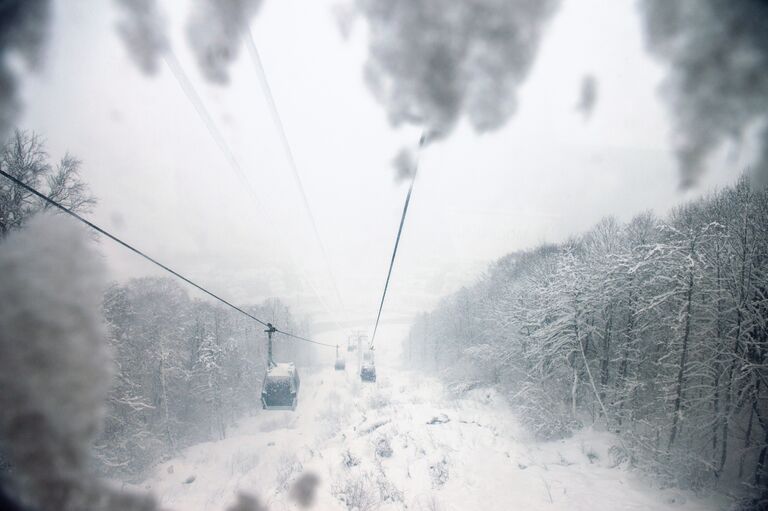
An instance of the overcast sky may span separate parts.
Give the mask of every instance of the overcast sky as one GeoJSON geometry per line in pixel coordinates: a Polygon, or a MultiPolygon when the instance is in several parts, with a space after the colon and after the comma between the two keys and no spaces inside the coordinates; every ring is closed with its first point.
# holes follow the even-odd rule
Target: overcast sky
{"type": "MultiPolygon", "coordinates": [[[[200,94],[256,193],[249,192],[228,163],[166,65],[149,78],[132,63],[115,31],[118,12],[112,3],[78,0],[57,1],[44,68],[25,78],[22,87],[25,109],[19,125],[44,135],[53,158],[70,151],[84,161],[83,175],[100,201],[91,218],[191,278],[242,304],[277,295],[315,317],[315,322],[357,320],[360,328],[372,327],[407,186],[395,181],[391,159],[404,144],[416,145],[420,133],[414,128],[394,130],[362,80],[367,50],[365,24],[355,25],[349,39],[343,39],[333,14],[337,0],[266,0],[252,28],[332,270],[327,271],[250,60],[244,50],[232,68],[229,86],[212,85],[201,77],[184,37],[185,2],[163,2],[171,27],[174,52],[200,94]],[[342,304],[337,298],[329,273],[334,274],[342,304]]],[[[710,163],[710,169],[695,189],[681,194],[677,167],[670,145],[670,117],[657,91],[663,71],[646,53],[633,0],[565,0],[545,35],[530,77],[519,90],[520,111],[504,129],[480,136],[462,124],[448,139],[427,147],[424,154],[383,320],[393,322],[430,308],[442,296],[472,281],[490,262],[509,252],[563,239],[586,230],[606,214],[625,220],[648,208],[661,214],[681,201],[734,181],[748,159],[742,151],[723,149],[710,163]],[[588,118],[578,109],[584,76],[594,76],[597,94],[594,109],[588,118]]],[[[115,280],[158,272],[131,254],[103,240],[103,252],[115,280]]]]}

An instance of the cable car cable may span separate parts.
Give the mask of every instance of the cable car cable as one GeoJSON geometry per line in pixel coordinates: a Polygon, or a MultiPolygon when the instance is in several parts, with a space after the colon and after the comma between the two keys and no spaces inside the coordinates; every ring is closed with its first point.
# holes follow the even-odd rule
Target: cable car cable
{"type": "Polygon", "coordinates": [[[46,202],[78,220],[94,230],[106,236],[112,240],[161,268],[206,294],[221,302],[261,324],[267,327],[267,323],[241,309],[189,279],[126,242],[93,223],[47,196],[15,177],[0,169],[0,174],[12,181],[17,185],[21,187],[40,198],[46,202]]]}
{"type": "Polygon", "coordinates": [[[392,273],[404,224],[408,209],[418,169],[420,153],[425,143],[426,136],[423,132],[419,142],[416,159],[411,180],[404,205],[401,217],[396,239],[384,288],[381,299],[371,340],[369,344],[369,349],[373,350],[376,335],[382,311],[386,296],[392,273]]]}
{"type": "Polygon", "coordinates": [[[169,69],[206,128],[209,134],[214,141],[237,176],[251,194],[256,203],[260,204],[261,202],[255,190],[248,179],[243,169],[215,123],[208,109],[175,55],[169,48],[163,55],[163,59],[169,69]]]}
{"type": "Polygon", "coordinates": [[[337,300],[343,311],[346,309],[340,293],[336,278],[329,260],[325,246],[320,236],[316,221],[312,212],[306,192],[302,182],[290,143],[281,117],[278,109],[264,68],[250,27],[247,27],[245,39],[246,46],[264,94],[270,113],[277,128],[283,148],[303,203],[304,209],[310,221],[311,226],[322,255],[325,266],[333,285],[337,300]]]}
{"type": "MultiPolygon", "coordinates": [[[[218,301],[251,319],[264,326],[272,328],[271,324],[260,319],[205,288],[167,266],[135,247],[88,220],[14,176],[0,169],[0,174],[18,186],[26,190],[44,201],[48,204],[62,211],[115,242],[119,244],[157,266],[218,301]]],[[[333,345],[319,342],[280,330],[275,328],[275,331],[292,338],[303,341],[323,346],[336,347],[333,345]]]]}
{"type": "MultiPolygon", "coordinates": [[[[262,211],[267,218],[267,225],[276,225],[271,216],[269,209],[261,207],[262,202],[253,186],[248,179],[245,172],[213,119],[212,115],[173,51],[168,48],[163,55],[163,60],[197,114],[209,134],[237,176],[251,195],[255,203],[262,211]]],[[[296,262],[289,250],[285,249],[289,261],[319,301],[323,308],[332,316],[330,308],[310,279],[304,273],[296,262]]],[[[278,237],[285,248],[284,240],[280,230],[276,229],[278,237]]],[[[338,288],[334,287],[338,297],[338,288]]]]}
{"type": "Polygon", "coordinates": [[[316,341],[303,337],[283,331],[279,329],[275,329],[275,332],[284,335],[288,337],[310,343],[323,346],[335,348],[338,345],[324,343],[316,341]]]}

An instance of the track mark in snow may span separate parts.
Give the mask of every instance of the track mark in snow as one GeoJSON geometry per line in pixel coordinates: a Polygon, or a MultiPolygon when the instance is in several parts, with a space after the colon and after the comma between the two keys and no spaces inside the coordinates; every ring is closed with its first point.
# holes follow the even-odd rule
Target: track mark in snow
{"type": "Polygon", "coordinates": [[[440,414],[436,416],[435,416],[426,423],[429,425],[440,424],[444,424],[448,422],[450,422],[450,418],[445,414],[440,414]]]}
{"type": "Polygon", "coordinates": [[[391,419],[382,419],[384,420],[379,420],[372,423],[366,427],[360,427],[358,431],[360,436],[367,435],[380,428],[386,425],[391,423],[391,419]]]}

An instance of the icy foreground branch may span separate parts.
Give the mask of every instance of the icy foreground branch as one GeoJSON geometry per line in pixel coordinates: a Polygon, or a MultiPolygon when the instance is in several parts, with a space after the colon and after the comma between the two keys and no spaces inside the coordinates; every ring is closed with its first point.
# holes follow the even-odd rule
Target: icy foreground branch
{"type": "Polygon", "coordinates": [[[0,409],[0,429],[7,454],[16,469],[16,489],[25,501],[43,510],[96,509],[153,509],[151,501],[112,494],[89,477],[87,467],[90,445],[101,423],[112,374],[109,352],[104,341],[105,332],[100,311],[104,274],[101,262],[84,230],[61,216],[37,215],[26,229],[10,234],[0,246],[0,355],[0,409]]]}

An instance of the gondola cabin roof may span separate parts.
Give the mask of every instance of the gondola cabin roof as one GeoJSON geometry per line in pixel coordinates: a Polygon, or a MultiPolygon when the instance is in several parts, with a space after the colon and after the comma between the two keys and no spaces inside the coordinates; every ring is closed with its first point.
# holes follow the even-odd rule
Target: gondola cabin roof
{"type": "Polygon", "coordinates": [[[277,363],[276,365],[268,370],[268,376],[273,377],[292,377],[296,374],[296,369],[294,363],[277,363]]]}

